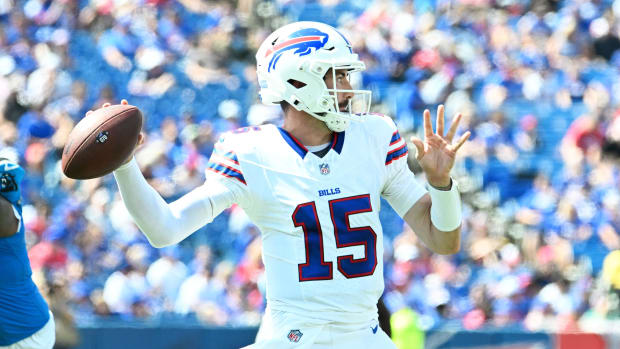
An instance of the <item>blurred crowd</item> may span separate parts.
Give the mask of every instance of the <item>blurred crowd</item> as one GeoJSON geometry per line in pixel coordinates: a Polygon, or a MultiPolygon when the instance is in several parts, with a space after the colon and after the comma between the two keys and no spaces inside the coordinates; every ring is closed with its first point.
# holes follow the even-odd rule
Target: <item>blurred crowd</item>
{"type": "MultiPolygon", "coordinates": [[[[125,98],[144,111],[146,142],[136,157],[149,182],[170,202],[204,182],[204,169],[218,134],[241,126],[281,122],[281,109],[259,104],[253,56],[259,44],[274,29],[293,20],[318,20],[339,27],[368,66],[354,83],[373,92],[373,111],[392,115],[404,135],[420,132],[422,109],[445,103],[448,116],[463,112],[462,129],[473,133],[454,169],[464,200],[462,251],[454,256],[432,255],[387,204],[381,214],[385,236],[386,305],[393,311],[409,307],[419,314],[419,326],[425,330],[453,323],[470,330],[488,326],[521,326],[533,330],[601,329],[606,320],[620,317],[620,107],[620,1],[406,0],[279,0],[271,1],[141,0],[0,0],[0,155],[17,157],[28,172],[23,184],[24,219],[34,278],[56,311],[81,324],[103,318],[139,319],[178,316],[218,325],[257,325],[265,305],[260,233],[236,205],[178,245],[158,250],[151,247],[136,227],[122,204],[112,176],[78,182],[62,175],[59,162],[67,135],[88,110],[125,98]]],[[[413,157],[409,165],[425,181],[413,157]]]]}

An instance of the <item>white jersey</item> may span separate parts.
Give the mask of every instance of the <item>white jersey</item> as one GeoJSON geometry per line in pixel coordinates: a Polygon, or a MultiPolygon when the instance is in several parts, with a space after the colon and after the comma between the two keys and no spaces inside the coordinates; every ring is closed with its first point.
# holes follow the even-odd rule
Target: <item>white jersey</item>
{"type": "Polygon", "coordinates": [[[262,233],[262,249],[266,275],[267,302],[271,309],[294,313],[307,318],[331,322],[362,322],[377,317],[376,304],[384,289],[383,268],[383,235],[379,217],[381,195],[385,198],[401,217],[427,192],[415,179],[406,162],[407,148],[390,117],[369,115],[364,123],[352,123],[345,132],[334,133],[329,152],[321,158],[310,152],[289,133],[273,125],[245,128],[225,134],[217,143],[208,166],[206,186],[215,181],[221,183],[232,192],[232,200],[242,207],[262,233]]]}

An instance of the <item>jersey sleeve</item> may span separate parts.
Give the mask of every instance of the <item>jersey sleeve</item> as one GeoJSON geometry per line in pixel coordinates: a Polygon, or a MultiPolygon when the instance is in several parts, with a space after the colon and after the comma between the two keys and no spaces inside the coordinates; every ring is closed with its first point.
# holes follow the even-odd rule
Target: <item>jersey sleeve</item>
{"type": "Polygon", "coordinates": [[[219,203],[227,208],[235,203],[245,208],[249,208],[251,200],[248,200],[249,194],[249,190],[246,179],[243,173],[242,165],[239,159],[238,152],[235,148],[235,144],[238,140],[239,136],[228,134],[223,134],[216,143],[213,151],[206,168],[206,186],[215,186],[230,193],[223,203],[219,203]]]}
{"type": "Polygon", "coordinates": [[[407,162],[408,150],[406,142],[400,135],[393,121],[389,118],[385,117],[389,132],[385,134],[385,144],[387,144],[387,149],[385,159],[386,173],[386,177],[382,192],[382,195],[402,218],[410,208],[426,193],[426,189],[417,181],[413,173],[409,168],[407,162]]]}

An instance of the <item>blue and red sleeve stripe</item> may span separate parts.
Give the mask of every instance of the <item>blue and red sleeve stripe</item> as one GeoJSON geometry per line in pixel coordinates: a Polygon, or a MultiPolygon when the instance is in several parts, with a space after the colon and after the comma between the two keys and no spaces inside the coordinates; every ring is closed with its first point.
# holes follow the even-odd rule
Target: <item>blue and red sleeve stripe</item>
{"type": "Polygon", "coordinates": [[[403,144],[403,145],[389,152],[388,153],[387,155],[385,164],[388,165],[394,161],[407,155],[408,154],[408,150],[406,144],[403,144]]]}
{"type": "Polygon", "coordinates": [[[393,149],[389,150],[387,155],[385,164],[388,165],[394,161],[403,157],[408,154],[408,150],[405,141],[401,137],[397,130],[392,135],[390,142],[389,147],[395,146],[393,149]]]}
{"type": "Polygon", "coordinates": [[[230,151],[226,152],[217,148],[215,148],[214,151],[214,153],[228,160],[237,165],[239,165],[239,163],[238,159],[236,155],[233,151],[230,151]]]}
{"type": "Polygon", "coordinates": [[[395,131],[392,136],[389,146],[391,146],[397,143],[401,140],[401,137],[397,130],[395,131]]]}
{"type": "Polygon", "coordinates": [[[229,178],[233,178],[244,184],[248,185],[247,184],[243,175],[241,171],[221,163],[210,161],[207,166],[207,170],[214,172],[229,178]]]}

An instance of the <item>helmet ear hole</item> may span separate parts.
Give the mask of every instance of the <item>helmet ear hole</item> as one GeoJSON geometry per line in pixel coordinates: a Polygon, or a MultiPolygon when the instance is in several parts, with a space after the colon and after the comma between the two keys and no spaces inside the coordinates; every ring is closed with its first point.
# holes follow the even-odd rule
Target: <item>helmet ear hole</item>
{"type": "Polygon", "coordinates": [[[288,83],[297,89],[303,88],[303,87],[307,85],[307,84],[297,80],[293,79],[291,79],[287,80],[288,83]]]}

